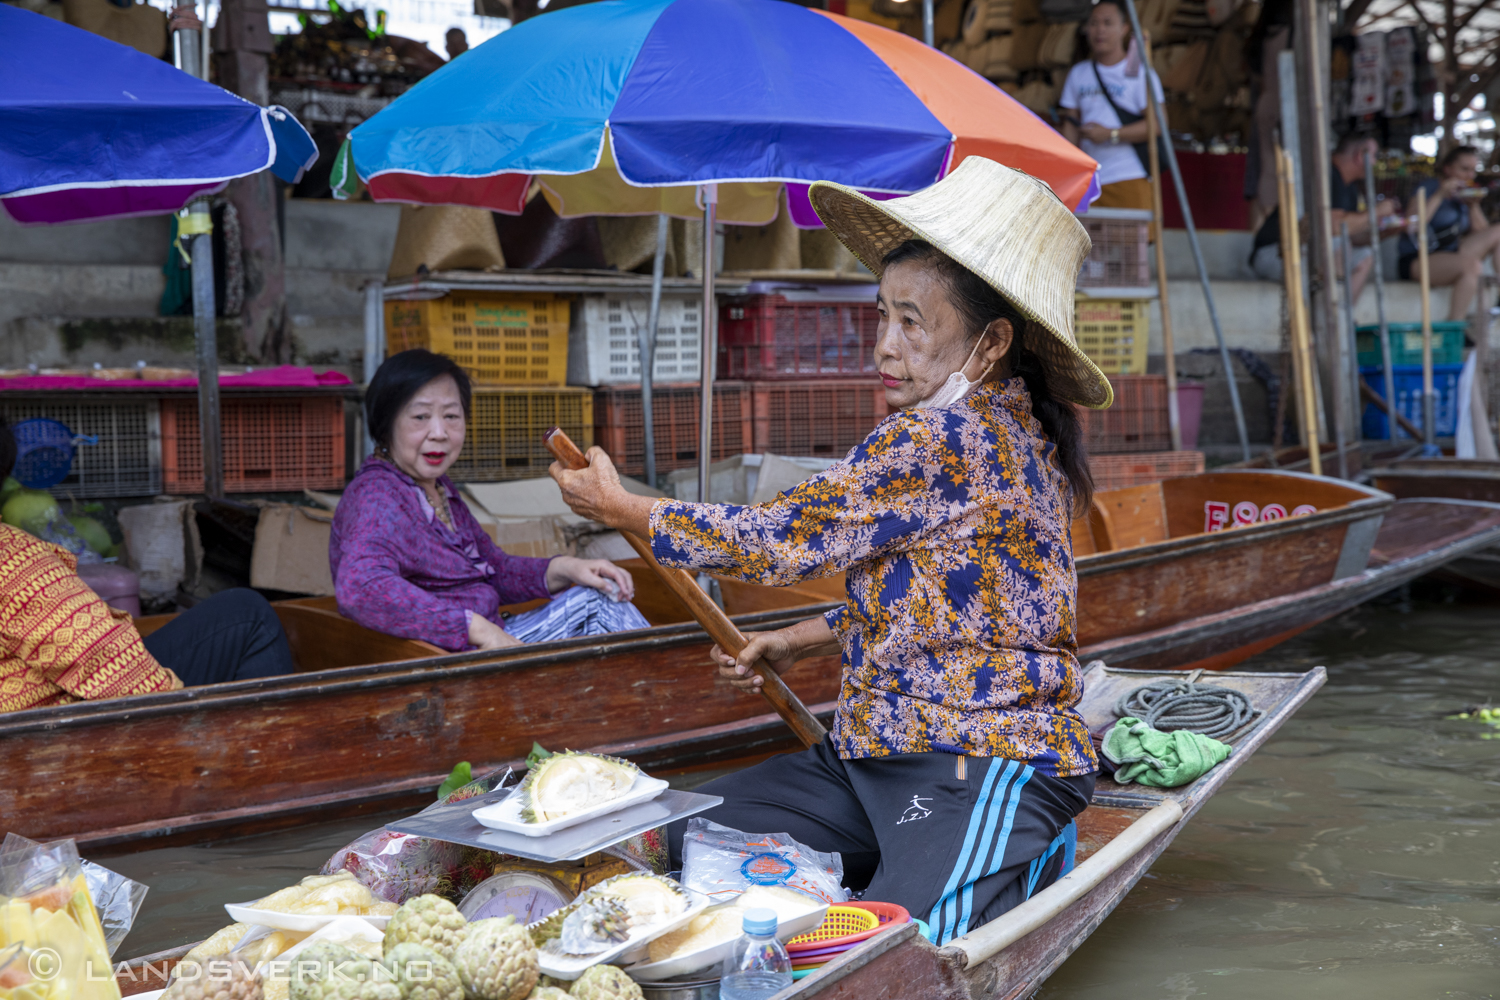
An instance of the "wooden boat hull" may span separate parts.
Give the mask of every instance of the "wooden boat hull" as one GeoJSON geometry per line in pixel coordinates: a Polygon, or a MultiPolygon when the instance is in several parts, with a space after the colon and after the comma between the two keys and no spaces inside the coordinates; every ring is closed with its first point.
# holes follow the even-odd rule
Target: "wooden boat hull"
{"type": "MultiPolygon", "coordinates": [[[[1500,503],[1500,463],[1453,459],[1412,459],[1370,470],[1369,477],[1377,488],[1401,498],[1433,497],[1495,503],[1500,503]]],[[[1432,574],[1436,578],[1500,594],[1500,547],[1472,553],[1451,561],[1432,574]]]]}
{"type": "MultiPolygon", "coordinates": [[[[269,679],[0,715],[0,813],[14,831],[40,840],[72,836],[93,849],[114,845],[152,846],[212,829],[229,834],[405,806],[429,794],[457,759],[495,767],[522,759],[532,745],[605,746],[658,770],[717,764],[788,749],[791,735],[755,696],[738,693],[708,670],[706,637],[694,624],[668,625],[632,634],[527,646],[503,653],[476,652],[425,657],[418,643],[398,662],[357,665],[368,635],[312,599],[277,607],[309,662],[337,667],[269,679]]],[[[1289,486],[1339,502],[1306,517],[1087,556],[1079,559],[1083,620],[1108,617],[1116,631],[1084,641],[1081,655],[1124,665],[1167,667],[1207,660],[1221,668],[1379,591],[1375,582],[1356,590],[1376,525],[1391,502],[1383,496],[1293,474],[1241,472],[1205,477],[1208,491],[1258,503],[1285,502],[1289,486]],[[1233,565],[1273,595],[1245,612],[1214,568],[1233,565]],[[1334,594],[1312,604],[1305,596],[1332,585],[1334,594]],[[1196,588],[1204,606],[1195,613],[1191,599],[1196,588]]],[[[804,661],[786,675],[789,685],[827,718],[840,685],[839,661],[831,657],[804,661]]],[[[747,630],[777,629],[830,609],[814,587],[791,599],[798,605],[736,619],[747,630]]],[[[1191,502],[1165,503],[1157,530],[1202,514],[1202,489],[1191,502]]],[[[762,587],[735,599],[768,602],[776,592],[762,587]]],[[[653,621],[672,620],[670,607],[642,607],[653,621]]],[[[1142,530],[1121,506],[1116,529],[1142,530]]]]}

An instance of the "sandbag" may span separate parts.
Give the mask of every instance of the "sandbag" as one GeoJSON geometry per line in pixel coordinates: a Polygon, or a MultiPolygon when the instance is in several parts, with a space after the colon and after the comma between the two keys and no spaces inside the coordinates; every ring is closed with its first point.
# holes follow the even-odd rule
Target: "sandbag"
{"type": "Polygon", "coordinates": [[[481,270],[506,267],[491,212],[483,209],[455,206],[402,205],[398,230],[388,273],[388,278],[397,279],[413,276],[423,264],[430,271],[455,270],[481,270]]]}

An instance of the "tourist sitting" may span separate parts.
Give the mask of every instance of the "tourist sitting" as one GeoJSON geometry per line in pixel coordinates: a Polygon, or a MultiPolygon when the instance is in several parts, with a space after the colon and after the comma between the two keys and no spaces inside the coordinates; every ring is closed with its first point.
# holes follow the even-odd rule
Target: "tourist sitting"
{"type": "MultiPolygon", "coordinates": [[[[1376,249],[1370,233],[1369,218],[1363,195],[1363,182],[1366,158],[1375,156],[1378,146],[1373,138],[1349,134],[1340,140],[1331,158],[1330,181],[1330,213],[1335,257],[1340,276],[1345,273],[1344,254],[1349,253],[1348,272],[1351,276],[1349,292],[1350,302],[1357,303],[1377,261],[1376,249]],[[1350,248],[1345,248],[1342,233],[1342,225],[1348,225],[1350,248]]],[[[1283,276],[1279,207],[1271,211],[1255,235],[1250,260],[1251,269],[1264,280],[1282,282],[1283,276]]],[[[1385,219],[1396,211],[1396,204],[1386,198],[1376,203],[1377,218],[1385,219]]],[[[1394,235],[1399,230],[1389,230],[1379,234],[1383,239],[1394,235]]]]}
{"type": "Polygon", "coordinates": [[[369,432],[377,448],[347,487],[335,513],[329,554],[340,613],[374,630],[428,642],[448,650],[485,649],[650,627],[630,601],[634,594],[632,575],[609,561],[570,557],[534,558],[508,555],[491,541],[460,498],[447,473],[463,449],[471,400],[470,379],[451,359],[423,350],[408,350],[385,360],[368,387],[365,404],[369,432]],[[503,619],[500,607],[553,597],[547,605],[503,619]]]}
{"type": "MultiPolygon", "coordinates": [[[[277,616],[262,596],[247,588],[224,591],[186,611],[143,639],[127,613],[109,608],[76,573],[77,559],[70,551],[9,525],[0,524],[0,712],[175,690],[183,687],[275,676],[294,670],[289,644],[277,616]]],[[[0,479],[10,474],[16,460],[16,443],[8,427],[0,422],[0,479]]]]}
{"type": "MultiPolygon", "coordinates": [[[[1451,287],[1448,320],[1462,320],[1468,315],[1479,286],[1484,257],[1491,256],[1496,272],[1500,274],[1500,225],[1491,225],[1477,201],[1487,192],[1475,186],[1479,152],[1474,146],[1458,146],[1448,151],[1439,162],[1436,177],[1422,182],[1421,187],[1427,191],[1429,275],[1431,287],[1451,287]]],[[[1402,279],[1418,281],[1419,247],[1411,236],[1403,232],[1399,244],[1398,273],[1402,279]]],[[[1409,211],[1416,212],[1414,196],[1409,211]]]]}

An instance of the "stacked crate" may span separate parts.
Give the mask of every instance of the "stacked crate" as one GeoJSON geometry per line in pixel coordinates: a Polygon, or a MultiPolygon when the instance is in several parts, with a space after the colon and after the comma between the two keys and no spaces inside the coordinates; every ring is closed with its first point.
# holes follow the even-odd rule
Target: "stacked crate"
{"type": "Polygon", "coordinates": [[[540,441],[551,426],[560,426],[583,448],[593,444],[593,396],[589,390],[567,386],[571,300],[548,292],[523,293],[455,290],[436,298],[385,302],[387,356],[419,347],[450,357],[467,371],[473,383],[473,402],[464,447],[450,474],[463,481],[484,482],[545,476],[552,460],[540,441]]]}

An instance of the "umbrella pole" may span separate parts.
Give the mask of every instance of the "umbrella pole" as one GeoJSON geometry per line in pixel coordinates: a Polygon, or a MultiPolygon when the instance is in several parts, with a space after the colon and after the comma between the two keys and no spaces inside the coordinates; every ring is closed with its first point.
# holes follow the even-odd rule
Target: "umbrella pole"
{"type": "Polygon", "coordinates": [[[929,47],[934,47],[935,29],[934,0],[922,0],[923,34],[924,43],[929,47]]]}
{"type": "Polygon", "coordinates": [[[1435,444],[1435,402],[1432,361],[1432,329],[1430,299],[1430,277],[1428,243],[1429,210],[1425,187],[1419,187],[1417,193],[1418,235],[1420,294],[1422,333],[1422,395],[1424,438],[1423,457],[1433,457],[1441,455],[1435,444]]]}
{"type": "Polygon", "coordinates": [[[701,188],[704,218],[703,297],[700,326],[701,332],[700,367],[701,372],[700,431],[698,457],[698,502],[706,503],[710,501],[709,468],[711,458],[714,367],[717,347],[716,339],[717,317],[714,288],[715,266],[715,237],[717,184],[703,184],[701,188]]]}
{"type": "MultiPolygon", "coordinates": [[[[1170,443],[1173,451],[1182,451],[1182,441],[1175,361],[1175,341],[1172,327],[1169,296],[1169,285],[1164,246],[1164,234],[1159,144],[1160,131],[1152,104],[1148,103],[1146,109],[1148,128],[1148,151],[1153,219],[1155,232],[1154,247],[1158,281],[1158,292],[1162,321],[1161,332],[1165,358],[1169,420],[1170,443]]],[[[1152,65],[1151,43],[1148,37],[1143,46],[1144,60],[1147,67],[1152,65]]]]}
{"type": "MultiPolygon", "coordinates": [[[[1205,262],[1173,145],[1169,140],[1163,143],[1180,208],[1219,350],[1244,461],[1249,461],[1251,456],[1246,425],[1234,371],[1214,300],[1205,262]]],[[[1124,0],[1134,38],[1140,52],[1146,52],[1146,45],[1134,0],[1124,0]]],[[[1155,88],[1152,85],[1153,68],[1148,64],[1144,67],[1148,100],[1156,122],[1165,122],[1155,88]]]]}
{"type": "MultiPolygon", "coordinates": [[[[194,200],[187,212],[178,216],[179,235],[189,242],[195,338],[204,492],[208,497],[223,497],[224,491],[218,376],[216,313],[212,243],[212,227],[208,199],[194,200]]],[[[205,35],[195,31],[179,29],[175,33],[178,68],[191,75],[207,79],[205,35]]]]}
{"type": "Polygon", "coordinates": [[[647,327],[638,331],[641,376],[643,427],[645,446],[645,479],[648,486],[656,487],[656,466],[653,401],[654,355],[658,331],[666,245],[668,234],[669,216],[662,212],[658,217],[657,240],[653,266],[653,276],[647,327]]]}

